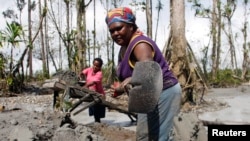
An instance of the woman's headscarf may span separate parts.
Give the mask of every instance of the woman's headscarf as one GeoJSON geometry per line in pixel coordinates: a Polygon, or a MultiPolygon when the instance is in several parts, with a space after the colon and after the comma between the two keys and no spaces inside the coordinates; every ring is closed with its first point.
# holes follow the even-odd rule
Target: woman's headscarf
{"type": "Polygon", "coordinates": [[[136,18],[133,13],[131,9],[127,7],[121,7],[119,8],[111,9],[108,13],[106,17],[106,23],[108,26],[113,23],[116,22],[123,22],[131,24],[135,24],[136,18]]]}

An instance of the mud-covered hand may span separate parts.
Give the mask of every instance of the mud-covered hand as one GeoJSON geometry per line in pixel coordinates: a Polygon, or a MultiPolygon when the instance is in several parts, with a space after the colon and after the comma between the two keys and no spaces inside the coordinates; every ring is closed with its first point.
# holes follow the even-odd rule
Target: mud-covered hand
{"type": "Polygon", "coordinates": [[[131,84],[130,84],[132,77],[129,77],[127,78],[121,83],[120,88],[124,90],[123,91],[127,93],[128,95],[129,93],[128,92],[130,88],[131,84]]]}
{"type": "Polygon", "coordinates": [[[111,97],[115,98],[122,94],[124,91],[120,90],[120,82],[116,81],[111,85],[110,94],[111,92],[111,97]]]}
{"type": "Polygon", "coordinates": [[[116,97],[125,93],[126,91],[127,93],[126,89],[126,85],[130,82],[131,78],[132,77],[129,77],[122,82],[114,82],[113,86],[112,84],[111,86],[111,90],[112,92],[110,93],[113,93],[112,97],[116,97]]]}

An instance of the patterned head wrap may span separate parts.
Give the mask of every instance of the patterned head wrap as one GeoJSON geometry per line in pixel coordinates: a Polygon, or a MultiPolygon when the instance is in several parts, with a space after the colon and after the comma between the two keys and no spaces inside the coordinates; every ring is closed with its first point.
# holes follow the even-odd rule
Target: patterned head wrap
{"type": "Polygon", "coordinates": [[[109,11],[106,17],[106,23],[108,26],[113,23],[116,22],[123,22],[131,24],[135,24],[136,18],[133,13],[131,9],[127,7],[119,7],[121,8],[116,8],[109,11]]]}

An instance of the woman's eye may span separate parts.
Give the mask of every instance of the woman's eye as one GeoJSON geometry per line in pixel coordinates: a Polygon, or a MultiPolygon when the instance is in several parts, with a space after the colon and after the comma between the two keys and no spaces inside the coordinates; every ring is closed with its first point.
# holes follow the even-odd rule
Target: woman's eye
{"type": "Polygon", "coordinates": [[[120,31],[123,27],[118,27],[116,31],[120,31]]]}
{"type": "Polygon", "coordinates": [[[108,31],[110,31],[110,33],[114,33],[116,30],[118,32],[119,31],[124,27],[123,26],[117,27],[108,31]]]}

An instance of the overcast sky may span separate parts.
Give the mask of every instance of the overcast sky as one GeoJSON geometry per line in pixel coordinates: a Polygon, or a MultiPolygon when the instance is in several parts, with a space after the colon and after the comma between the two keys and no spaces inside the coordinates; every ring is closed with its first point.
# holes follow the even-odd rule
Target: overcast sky
{"type": "MultiPolygon", "coordinates": [[[[194,18],[194,11],[191,11],[191,7],[187,7],[186,10],[186,28],[187,34],[191,34],[187,36],[189,37],[192,36],[191,39],[195,39],[192,35],[197,34],[201,34],[208,30],[209,27],[205,27],[203,23],[207,23],[207,20],[205,20],[194,18]]],[[[164,4],[163,10],[161,11],[160,16],[161,21],[160,21],[158,29],[157,42],[160,48],[162,49],[165,42],[168,37],[169,31],[169,5],[164,4]]],[[[106,13],[103,7],[100,3],[101,2],[96,2],[97,6],[96,10],[97,16],[96,21],[97,32],[101,33],[102,32],[106,32],[105,16],[106,13]]],[[[0,8],[0,13],[1,11],[0,18],[3,20],[0,20],[0,29],[2,29],[6,27],[5,20],[2,14],[3,11],[9,8],[14,9],[12,8],[16,9],[15,0],[0,0],[1,3],[0,8]]],[[[134,12],[136,13],[136,15],[137,21],[136,21],[139,27],[142,31],[146,32],[146,22],[145,13],[139,10],[138,10],[134,12]]],[[[87,29],[93,29],[93,9],[91,4],[87,10],[87,29]]],[[[154,26],[153,24],[153,29],[155,32],[155,26],[157,18],[157,13],[155,10],[156,5],[153,5],[153,20],[154,26]]],[[[25,22],[27,18],[27,10],[23,10],[22,17],[22,21],[25,22]]],[[[122,6],[129,6],[126,1],[124,1],[122,6]]],[[[134,9],[133,6],[132,9],[134,9]]],[[[154,32],[153,35],[154,37],[154,32]]]]}

